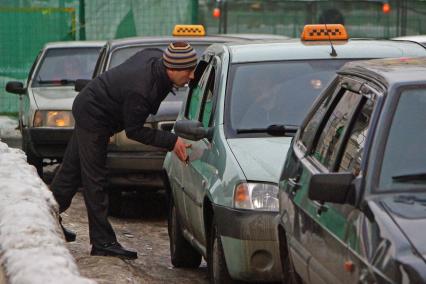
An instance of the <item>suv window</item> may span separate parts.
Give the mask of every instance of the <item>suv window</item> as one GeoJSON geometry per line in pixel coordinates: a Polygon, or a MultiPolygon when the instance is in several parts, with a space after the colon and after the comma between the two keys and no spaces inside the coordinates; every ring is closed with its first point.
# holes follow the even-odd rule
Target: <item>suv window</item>
{"type": "Polygon", "coordinates": [[[301,135],[300,140],[301,144],[306,148],[310,146],[314,139],[316,131],[320,124],[322,119],[326,113],[327,110],[330,106],[333,99],[341,89],[337,87],[337,92],[335,87],[331,87],[328,91],[328,93],[317,106],[309,120],[301,131],[301,135]]]}
{"type": "Polygon", "coordinates": [[[362,96],[347,89],[333,110],[328,118],[324,128],[322,129],[322,133],[319,138],[313,154],[316,160],[317,160],[325,167],[330,170],[333,170],[333,166],[336,159],[339,147],[343,140],[344,133],[347,128],[353,114],[360,102],[362,96]]]}
{"type": "Polygon", "coordinates": [[[356,116],[355,121],[349,135],[349,138],[345,146],[339,167],[338,168],[338,172],[352,172],[354,176],[358,176],[360,172],[361,160],[364,149],[365,144],[367,135],[369,129],[369,125],[374,105],[374,100],[370,99],[362,106],[361,110],[356,116]]]}
{"type": "Polygon", "coordinates": [[[211,65],[208,65],[205,69],[197,83],[197,80],[192,88],[191,86],[190,92],[187,113],[187,118],[191,120],[195,120],[198,119],[200,113],[199,113],[203,96],[206,90],[208,85],[211,68],[211,65]]]}

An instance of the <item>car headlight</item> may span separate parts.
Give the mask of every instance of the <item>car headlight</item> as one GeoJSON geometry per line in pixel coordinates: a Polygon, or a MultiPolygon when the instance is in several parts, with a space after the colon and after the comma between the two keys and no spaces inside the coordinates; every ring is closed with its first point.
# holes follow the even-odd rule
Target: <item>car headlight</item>
{"type": "Polygon", "coordinates": [[[63,111],[57,110],[59,111],[36,111],[35,114],[33,123],[34,127],[73,127],[74,125],[74,119],[71,111],[63,111]]]}
{"type": "Polygon", "coordinates": [[[234,207],[244,209],[251,209],[265,211],[278,211],[279,207],[278,196],[278,187],[276,184],[264,183],[248,183],[244,182],[237,185],[235,189],[234,196],[234,207]]]}

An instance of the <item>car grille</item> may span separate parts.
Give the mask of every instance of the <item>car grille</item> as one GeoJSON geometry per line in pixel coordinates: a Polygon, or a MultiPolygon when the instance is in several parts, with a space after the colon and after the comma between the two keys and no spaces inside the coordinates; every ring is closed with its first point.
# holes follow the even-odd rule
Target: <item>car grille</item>
{"type": "Polygon", "coordinates": [[[163,121],[165,122],[160,122],[157,124],[157,128],[162,130],[170,132],[173,128],[175,122],[173,121],[163,121]]]}

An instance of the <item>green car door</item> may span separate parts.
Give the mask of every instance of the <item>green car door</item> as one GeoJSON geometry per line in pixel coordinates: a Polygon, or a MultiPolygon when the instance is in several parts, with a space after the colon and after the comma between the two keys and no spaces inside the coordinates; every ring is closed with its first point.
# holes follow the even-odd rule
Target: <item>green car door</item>
{"type": "MultiPolygon", "coordinates": [[[[211,155],[211,142],[206,138],[196,141],[187,140],[191,145],[187,162],[186,173],[183,180],[185,191],[185,202],[190,229],[196,240],[200,241],[205,240],[205,235],[203,215],[203,202],[206,195],[206,192],[217,175],[215,168],[208,162],[211,155]]],[[[218,73],[218,58],[213,58],[205,68],[199,80],[195,82],[189,93],[187,108],[187,118],[191,120],[197,120],[201,122],[205,128],[210,127],[212,110],[214,100],[217,96],[217,91],[215,88],[215,80],[218,73]]]]}
{"type": "Polygon", "coordinates": [[[368,120],[371,115],[372,107],[371,101],[356,91],[362,86],[362,82],[350,82],[351,89],[342,86],[338,87],[334,95],[324,101],[316,116],[307,124],[306,128],[312,127],[310,123],[318,125],[318,117],[323,116],[315,133],[313,142],[301,160],[300,172],[295,176],[301,176],[299,180],[288,180],[288,186],[293,187],[294,197],[293,201],[300,221],[299,226],[299,234],[294,234],[300,236],[296,242],[306,250],[306,266],[309,276],[306,280],[310,283],[341,283],[348,279],[348,271],[344,270],[347,254],[347,243],[356,236],[347,233],[356,231],[350,228],[352,219],[357,215],[354,207],[348,204],[342,205],[331,203],[320,203],[309,198],[309,194],[317,189],[310,187],[310,181],[313,175],[317,174],[335,172],[352,172],[356,177],[360,171],[360,156],[363,152],[357,146],[364,141],[365,135],[363,131],[368,125],[368,120]],[[300,186],[300,191],[295,187],[300,186]]]}

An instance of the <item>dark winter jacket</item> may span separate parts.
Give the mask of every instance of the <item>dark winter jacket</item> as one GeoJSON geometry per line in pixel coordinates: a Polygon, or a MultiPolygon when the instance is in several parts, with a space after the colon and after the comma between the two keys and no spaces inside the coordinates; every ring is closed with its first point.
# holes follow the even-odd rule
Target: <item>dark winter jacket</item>
{"type": "Polygon", "coordinates": [[[105,72],[94,79],[78,94],[73,104],[72,110],[77,126],[90,131],[111,135],[125,129],[127,137],[142,143],[172,150],[178,137],[170,132],[144,127],[145,122],[149,114],[156,114],[161,103],[172,89],[172,85],[162,61],[162,51],[158,49],[146,49],[137,53],[122,64],[105,72]]]}

